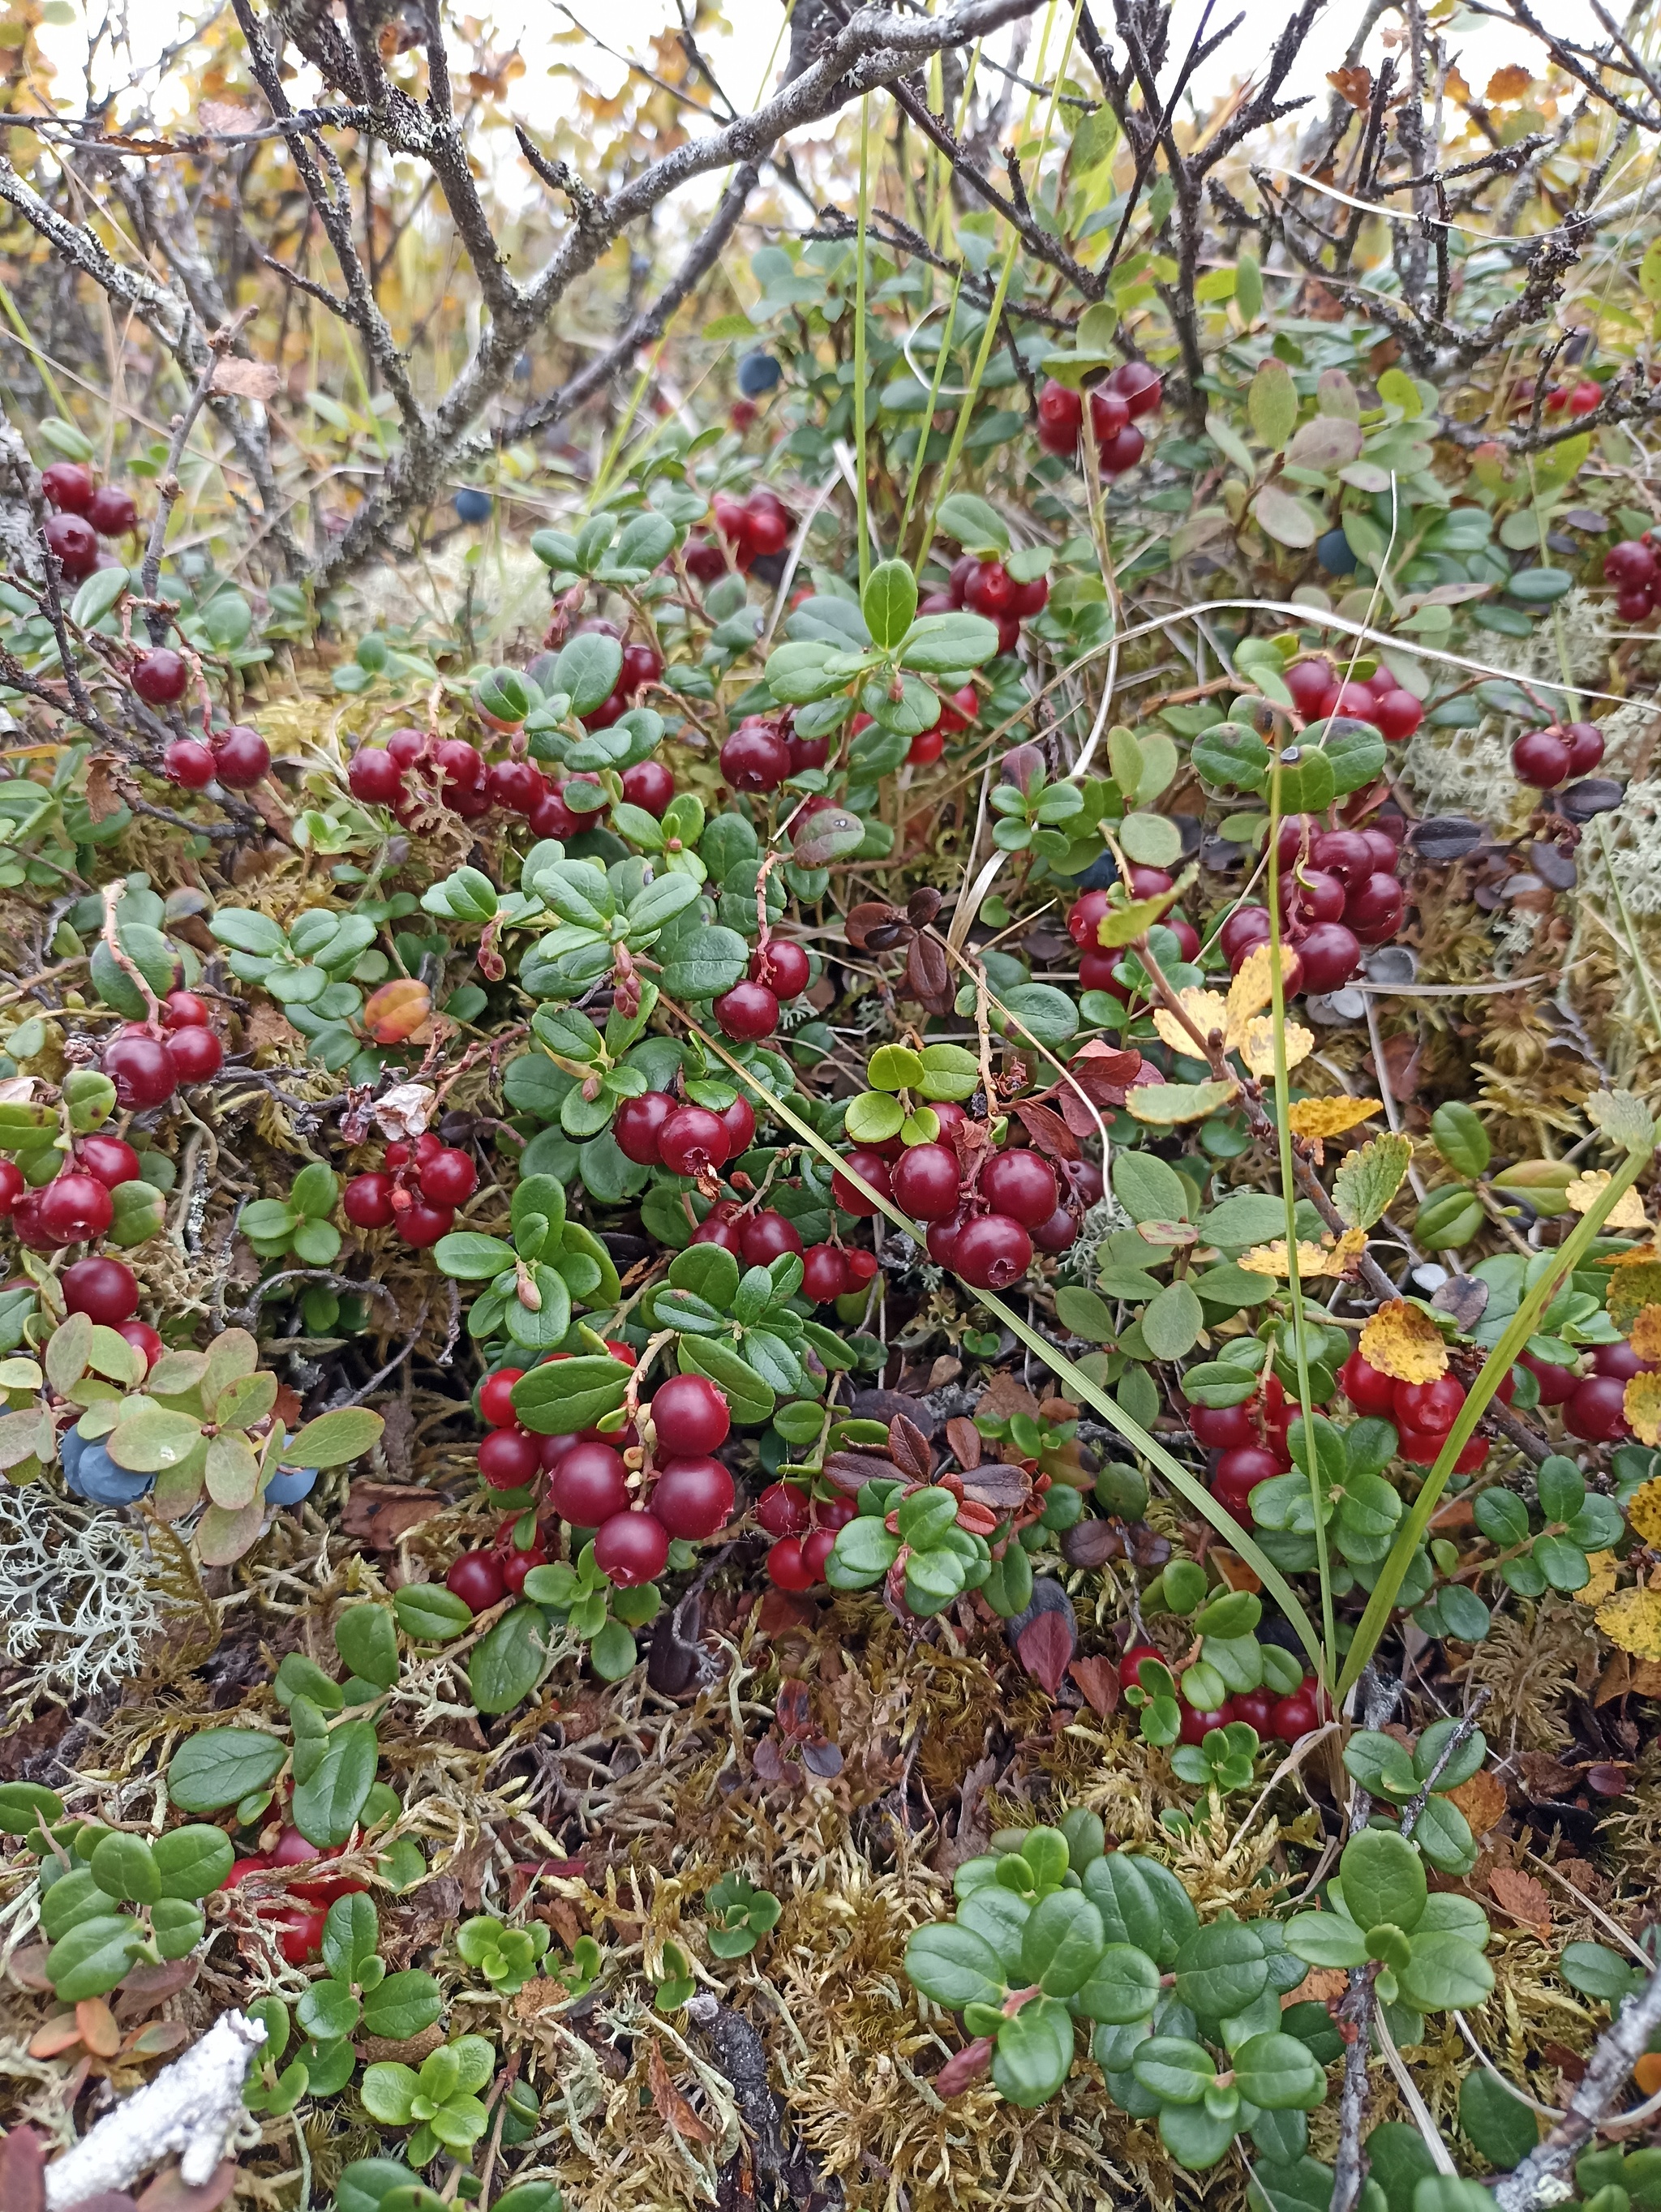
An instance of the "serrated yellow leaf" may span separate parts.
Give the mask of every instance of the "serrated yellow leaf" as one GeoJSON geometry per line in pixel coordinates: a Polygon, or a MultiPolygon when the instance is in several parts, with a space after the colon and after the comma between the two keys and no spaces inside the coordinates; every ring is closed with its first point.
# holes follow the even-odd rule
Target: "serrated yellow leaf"
{"type": "Polygon", "coordinates": [[[1618,1647],[1634,1656],[1661,1661],[1661,1591],[1631,1588],[1618,1594],[1599,1607],[1595,1616],[1598,1626],[1618,1647]]]}
{"type": "Polygon", "coordinates": [[[1639,1487],[1627,1504],[1627,1517],[1634,1534],[1650,1548],[1661,1549],[1661,1478],[1652,1478],[1639,1487]]]}
{"type": "Polygon", "coordinates": [[[1632,1350],[1640,1358],[1661,1362],[1661,1305],[1650,1304],[1644,1307],[1639,1313],[1629,1333],[1632,1350]]]}
{"type": "Polygon", "coordinates": [[[1372,1098],[1352,1098],[1341,1094],[1333,1097],[1306,1099],[1294,1103],[1288,1109],[1287,1121],[1293,1134],[1310,1139],[1319,1140],[1343,1134],[1383,1110],[1383,1101],[1372,1098]]]}
{"type": "Polygon", "coordinates": [[[1588,1565],[1591,1573],[1589,1581],[1582,1589],[1573,1593],[1575,1601],[1590,1607],[1600,1606],[1614,1589],[1619,1577],[1619,1564],[1613,1553],[1603,1551],[1588,1555],[1588,1565]]]}
{"type": "Polygon", "coordinates": [[[1230,1049],[1235,1048],[1244,1037],[1247,1023],[1272,1002],[1273,949],[1267,942],[1253,948],[1236,975],[1228,993],[1226,1041],[1230,1049]]]}
{"type": "Polygon", "coordinates": [[[1449,1369],[1446,1346],[1435,1323],[1417,1306],[1399,1299],[1383,1305],[1368,1320],[1361,1333],[1360,1346],[1362,1357],[1371,1366],[1398,1381],[1411,1383],[1436,1382],[1449,1369]]]}
{"type": "MultiPolygon", "coordinates": [[[[1300,1280],[1320,1276],[1341,1276],[1348,1273],[1366,1243],[1365,1231],[1352,1229],[1335,1242],[1324,1239],[1319,1244],[1300,1239],[1298,1247],[1298,1266],[1300,1280]]],[[[1289,1278],[1287,1241],[1278,1240],[1245,1253],[1237,1264],[1249,1271],[1275,1278],[1289,1278]]]]}
{"type": "MultiPolygon", "coordinates": [[[[1591,1211],[1613,1178],[1609,1170],[1593,1170],[1582,1174],[1567,1186],[1565,1194],[1572,1209],[1583,1215],[1591,1211]]],[[[1605,1229],[1647,1229],[1642,1199],[1634,1188],[1625,1192],[1604,1221],[1605,1229]]]]}
{"type": "MultiPolygon", "coordinates": [[[[1622,1406],[1628,1422],[1642,1442],[1652,1447],[1661,1443],[1661,1371],[1650,1371],[1634,1375],[1626,1382],[1622,1406]]],[[[1656,1520],[1657,1533],[1661,1535],[1661,1486],[1652,1482],[1644,1487],[1658,1491],[1656,1520]]]]}
{"type": "MultiPolygon", "coordinates": [[[[1242,1058],[1251,1073],[1262,1078],[1272,1075],[1275,1070],[1275,1031],[1273,1016],[1255,1018],[1247,1025],[1239,1048],[1242,1058]]],[[[1286,1064],[1289,1070],[1301,1063],[1313,1048],[1314,1035],[1298,1024],[1287,1022],[1284,1030],[1286,1064]]]]}

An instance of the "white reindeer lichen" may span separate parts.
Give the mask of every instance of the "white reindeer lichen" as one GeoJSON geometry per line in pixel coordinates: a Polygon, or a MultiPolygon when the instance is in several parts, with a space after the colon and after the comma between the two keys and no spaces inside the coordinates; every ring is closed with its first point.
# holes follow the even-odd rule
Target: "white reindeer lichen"
{"type": "Polygon", "coordinates": [[[27,1670],[23,1683],[14,1686],[14,1711],[21,1711],[42,1693],[71,1701],[116,1687],[137,1673],[152,1641],[165,1630],[168,1608],[153,1577],[142,1532],[115,1513],[87,1510],[37,1485],[18,1489],[0,1483],[0,1652],[27,1670]]]}

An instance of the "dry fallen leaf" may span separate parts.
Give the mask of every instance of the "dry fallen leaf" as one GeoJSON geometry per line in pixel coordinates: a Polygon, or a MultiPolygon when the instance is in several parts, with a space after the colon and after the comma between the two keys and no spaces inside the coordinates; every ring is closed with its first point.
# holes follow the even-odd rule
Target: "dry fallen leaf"
{"type": "Polygon", "coordinates": [[[1340,1094],[1332,1097],[1306,1099],[1292,1103],[1288,1110],[1287,1121],[1293,1135],[1319,1140],[1342,1134],[1384,1110],[1382,1102],[1374,1098],[1352,1098],[1340,1094]]]}
{"type": "Polygon", "coordinates": [[[1506,1788],[1492,1772],[1483,1768],[1446,1796],[1461,1810],[1475,1837],[1487,1833],[1503,1816],[1506,1808],[1506,1788]]]}
{"type": "MultiPolygon", "coordinates": [[[[1630,1376],[1625,1385],[1623,1406],[1626,1419],[1642,1442],[1652,1446],[1661,1443],[1661,1371],[1646,1371],[1630,1376]]],[[[1656,1532],[1661,1534],[1661,1515],[1656,1516],[1656,1532]]]]}
{"type": "MultiPolygon", "coordinates": [[[[1566,1187],[1565,1195],[1572,1209],[1583,1215],[1591,1212],[1613,1179],[1609,1171],[1594,1169],[1578,1176],[1566,1187]]],[[[1642,1200],[1636,1189],[1630,1188],[1623,1194],[1604,1220],[1605,1228],[1644,1230],[1647,1227],[1642,1200]]]]}
{"type": "Polygon", "coordinates": [[[1661,1661],[1661,1591],[1634,1588],[1620,1592],[1598,1607],[1594,1617],[1600,1630],[1622,1650],[1640,1658],[1661,1661]]]}
{"type": "Polygon", "coordinates": [[[264,402],[270,400],[283,386],[283,373],[275,366],[228,356],[221,358],[215,365],[210,387],[216,392],[264,402]]]}
{"type": "Polygon", "coordinates": [[[685,2097],[675,2087],[670,2078],[660,2045],[654,2042],[650,2046],[648,2066],[648,2080],[653,2103],[659,2115],[675,2133],[690,2141],[705,2142],[715,2141],[715,2133],[697,2115],[685,2097]]]}
{"type": "Polygon", "coordinates": [[[1543,1885],[1535,1877],[1515,1869],[1495,1867],[1489,1875],[1488,1891],[1501,1909],[1546,1943],[1551,1939],[1550,1898],[1543,1885]]]}

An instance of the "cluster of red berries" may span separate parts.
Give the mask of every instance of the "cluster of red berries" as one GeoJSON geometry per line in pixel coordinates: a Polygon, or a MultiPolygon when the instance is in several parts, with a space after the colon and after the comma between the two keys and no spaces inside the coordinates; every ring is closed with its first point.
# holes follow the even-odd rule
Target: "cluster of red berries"
{"type": "MultiPolygon", "coordinates": [[[[1330,993],[1339,988],[1357,971],[1362,946],[1386,944],[1397,933],[1404,917],[1407,896],[1396,873],[1401,850],[1387,823],[1360,829],[1322,829],[1312,817],[1293,816],[1283,821],[1280,835],[1280,897],[1285,950],[1283,978],[1286,992],[1330,993]]],[[[1245,904],[1232,910],[1219,933],[1220,947],[1236,974],[1252,951],[1271,939],[1270,916],[1264,907],[1245,904]]]]}
{"type": "MultiPolygon", "coordinates": [[[[256,1902],[252,1907],[257,1917],[271,1923],[281,1955],[289,1965],[301,1967],[320,1956],[328,1908],[341,1897],[368,1889],[363,1881],[327,1875],[317,1880],[291,1880],[284,1894],[256,1902]]],[[[251,1873],[272,1869],[283,1869],[337,1859],[344,1847],[319,1850],[291,1825],[285,1825],[270,1850],[235,1860],[222,1887],[235,1887],[251,1873]]]]}
{"type": "Polygon", "coordinates": [[[1542,403],[1542,411],[1552,414],[1568,413],[1577,416],[1592,413],[1604,398],[1603,388],[1594,378],[1582,378],[1571,385],[1556,386],[1548,392],[1542,403]]]}
{"type": "MultiPolygon", "coordinates": [[[[1038,1152],[1013,1146],[983,1158],[974,1152],[961,1157],[952,1138],[967,1119],[961,1105],[941,1101],[932,1107],[940,1127],[937,1139],[905,1147],[896,1137],[878,1146],[858,1147],[846,1155],[847,1164],[876,1191],[925,1225],[928,1256],[976,1288],[1001,1290],[1026,1274],[1037,1249],[1059,1254],[1076,1240],[1079,1214],[1102,1196],[1101,1172],[1090,1163],[1063,1163],[1061,1171],[1038,1152]]],[[[837,1206],[857,1216],[873,1216],[878,1207],[840,1171],[831,1184],[837,1206]]]]}
{"type": "Polygon", "coordinates": [[[1594,1348],[1591,1372],[1583,1375],[1577,1365],[1564,1365],[1538,1360],[1524,1351],[1519,1360],[1537,1380],[1541,1408],[1562,1408],[1565,1426],[1573,1436],[1589,1443],[1616,1442],[1628,1432],[1624,1407],[1625,1386],[1634,1375],[1651,1370],[1654,1364],[1640,1358],[1625,1340],[1594,1348]]]}
{"type": "MultiPolygon", "coordinates": [[[[1100,945],[1099,925],[1112,906],[1105,889],[1085,892],[1070,907],[1066,920],[1069,936],[1080,951],[1080,981],[1081,989],[1105,991],[1128,1005],[1131,995],[1129,988],[1117,980],[1114,972],[1124,956],[1122,951],[1100,945]]],[[[1132,865],[1126,884],[1132,898],[1145,899],[1160,896],[1172,888],[1172,878],[1164,870],[1132,865]]],[[[1183,962],[1196,961],[1201,951],[1200,939],[1193,926],[1179,914],[1166,913],[1159,924],[1177,935],[1183,962]]]]}
{"type": "Polygon", "coordinates": [[[1043,387],[1037,402],[1037,434],[1040,445],[1050,453],[1069,458],[1076,453],[1081,439],[1085,401],[1088,400],[1100,472],[1104,478],[1115,479],[1139,464],[1145,452],[1145,437],[1134,425],[1135,421],[1158,410],[1162,402],[1162,377],[1144,362],[1126,362],[1085,394],[1050,379],[1043,387]]]}
{"type": "Polygon", "coordinates": [[[145,1110],[166,1103],[181,1085],[210,1080],[223,1062],[223,1045],[211,1025],[210,1008],[198,994],[178,988],[161,1001],[159,1024],[127,1024],[119,1029],[103,1048],[100,1071],[114,1083],[119,1107],[126,1111],[145,1110]]]}
{"type": "MultiPolygon", "coordinates": [[[[1358,1413],[1389,1420],[1397,1431],[1399,1455],[1414,1465],[1433,1466],[1466,1398],[1464,1386],[1451,1373],[1427,1383],[1405,1383],[1374,1369],[1357,1351],[1339,1369],[1339,1384],[1358,1413]]],[[[1454,1472],[1467,1474],[1475,1472],[1487,1459],[1488,1440],[1473,1434],[1454,1462],[1454,1472]]],[[[1514,1393],[1514,1377],[1508,1372],[1496,1395],[1507,1404],[1514,1393]]]]}
{"type": "Polygon", "coordinates": [[[42,493],[55,511],[46,522],[44,534],[48,549],[59,562],[66,579],[79,583],[101,566],[114,565],[113,557],[102,552],[98,539],[119,538],[137,529],[138,514],[131,496],[114,486],[98,486],[91,469],[79,463],[62,462],[49,465],[41,475],[42,493]]]}
{"type": "Polygon", "coordinates": [[[625,1101],[613,1121],[613,1136],[624,1156],[640,1166],[663,1166],[674,1174],[694,1177],[709,1174],[750,1147],[756,1127],[753,1111],[741,1095],[719,1114],[654,1090],[625,1101]]]}
{"type": "Polygon", "coordinates": [[[687,544],[684,557],[688,574],[703,583],[714,581],[727,570],[727,547],[731,549],[733,563],[740,573],[748,571],[756,558],[782,553],[788,542],[792,517],[776,493],[760,486],[741,501],[727,492],[716,492],[712,501],[716,533],[687,544]]]}
{"type": "MultiPolygon", "coordinates": [[[[660,1384],[648,1407],[656,1468],[651,1489],[643,1503],[631,1494],[623,1450],[638,1440],[631,1430],[613,1439],[594,1431],[538,1439],[515,1425],[510,1392],[521,1370],[502,1370],[490,1378],[480,1393],[481,1411],[493,1429],[479,1448],[480,1473],[493,1487],[514,1489],[546,1473],[549,1505],[560,1518],[577,1529],[594,1529],[594,1564],[618,1587],[634,1587],[654,1580],[666,1569],[671,1540],[697,1540],[712,1535],[733,1518],[737,1494],[731,1473],[714,1455],[730,1433],[730,1412],[714,1384],[697,1375],[675,1376],[660,1384]]],[[[449,1568],[446,1583],[477,1615],[519,1590],[532,1566],[546,1562],[541,1546],[502,1553],[498,1551],[463,1553],[449,1568]]],[[[613,1352],[632,1360],[629,1346],[611,1345],[613,1352]]],[[[514,1523],[508,1522],[500,1535],[509,1538],[514,1523]]]]}
{"type": "Polygon", "coordinates": [[[478,1169],[465,1151],[446,1146],[433,1132],[424,1132],[411,1143],[399,1139],[386,1146],[386,1170],[359,1173],[346,1183],[342,1201],[347,1218],[356,1227],[371,1231],[394,1225],[402,1242],[415,1248],[429,1248],[450,1231],[457,1208],[472,1196],[478,1185],[478,1169]]]}
{"type": "Polygon", "coordinates": [[[776,1587],[795,1594],[803,1592],[826,1581],[825,1567],[840,1528],[856,1516],[855,1500],[841,1496],[818,1498],[800,1486],[779,1480],[763,1490],[756,1502],[756,1517],[764,1530],[774,1539],[765,1561],[769,1577],[776,1587]]]}
{"type": "MultiPolygon", "coordinates": [[[[411,821],[426,799],[467,819],[484,816],[494,807],[524,817],[535,836],[567,841],[601,820],[601,812],[574,809],[564,798],[565,780],[551,781],[534,762],[516,754],[488,763],[476,746],[465,738],[436,738],[425,731],[407,727],[393,730],[384,746],[363,746],[354,754],[348,770],[349,789],[360,802],[388,806],[401,823],[411,821]],[[417,768],[425,772],[426,785],[420,788],[410,779],[417,768]]],[[[672,774],[662,762],[649,758],[624,770],[620,778],[623,800],[660,819],[675,793],[672,774]]],[[[598,709],[587,726],[602,726],[598,709]]]]}
{"type": "Polygon", "coordinates": [[[1615,612],[1621,620],[1631,623],[1643,622],[1650,616],[1661,595],[1661,564],[1653,548],[1652,533],[1646,532],[1639,538],[1619,542],[1604,556],[1603,579],[1616,588],[1615,612]]]}
{"type": "MultiPolygon", "coordinates": [[[[254,788],[268,775],[272,760],[268,744],[258,731],[248,726],[233,725],[210,731],[206,739],[175,738],[168,743],[162,754],[162,771],[168,780],[186,789],[201,790],[216,781],[224,787],[235,789],[254,788]]],[[[175,653],[161,653],[145,656],[146,660],[162,658],[185,665],[175,653]]],[[[135,686],[138,688],[138,671],[135,671],[135,686]]]]}
{"type": "Polygon", "coordinates": [[[772,1208],[749,1213],[737,1200],[718,1200],[693,1235],[691,1243],[717,1244],[746,1266],[770,1266],[773,1261],[791,1253],[800,1256],[804,1264],[801,1294],[816,1304],[830,1304],[840,1296],[865,1288],[878,1271],[875,1254],[826,1242],[805,1248],[799,1231],[788,1218],[772,1208]]]}
{"type": "MultiPolygon", "coordinates": [[[[776,789],[787,777],[824,767],[829,760],[829,738],[803,738],[795,734],[792,713],[788,709],[782,714],[748,716],[743,719],[721,745],[719,757],[722,777],[735,793],[764,793],[776,789]]],[[[869,716],[856,719],[855,728],[869,723],[869,716]]]]}
{"type": "Polygon", "coordinates": [[[1220,1409],[1196,1406],[1189,1413],[1189,1429],[1196,1442],[1214,1454],[1208,1485],[1220,1503],[1249,1527],[1254,1525],[1249,1502],[1251,1491],[1261,1482],[1291,1471],[1293,1464],[1287,1439],[1294,1409],[1277,1376],[1269,1375],[1261,1397],[1220,1409]]]}
{"type": "MultiPolygon", "coordinates": [[[[919,614],[938,614],[967,609],[997,624],[999,653],[1013,653],[1018,646],[1020,623],[1042,613],[1048,602],[1050,586],[1047,575],[1022,583],[1012,576],[1001,561],[964,554],[952,564],[946,589],[927,594],[919,603],[919,614]]],[[[961,709],[961,695],[954,702],[954,708],[961,709]]]]}
{"type": "Polygon", "coordinates": [[[1544,791],[1555,789],[1569,778],[1589,775],[1601,764],[1605,750],[1603,732],[1596,723],[1577,722],[1567,725],[1554,725],[1524,734],[1514,742],[1512,750],[1512,769],[1520,781],[1544,791]]]}
{"type": "MultiPolygon", "coordinates": [[[[1268,1690],[1233,1693],[1216,1709],[1202,1710],[1180,1699],[1180,1741],[1186,1744],[1198,1745],[1209,1732],[1235,1720],[1251,1725],[1261,1739],[1276,1739],[1291,1744],[1312,1731],[1330,1711],[1316,1678],[1306,1675],[1298,1690],[1279,1698],[1268,1690]]],[[[1140,1684],[1139,1669],[1149,1659],[1167,1668],[1171,1662],[1152,1644],[1134,1644],[1124,1652],[1119,1662],[1121,1682],[1140,1684]]]]}
{"type": "Polygon", "coordinates": [[[1424,709],[1421,701],[1382,665],[1368,679],[1343,678],[1325,656],[1315,655],[1293,662],[1285,672],[1285,680],[1299,716],[1307,723],[1338,715],[1370,723],[1387,741],[1400,742],[1412,736],[1422,723],[1424,709]]]}

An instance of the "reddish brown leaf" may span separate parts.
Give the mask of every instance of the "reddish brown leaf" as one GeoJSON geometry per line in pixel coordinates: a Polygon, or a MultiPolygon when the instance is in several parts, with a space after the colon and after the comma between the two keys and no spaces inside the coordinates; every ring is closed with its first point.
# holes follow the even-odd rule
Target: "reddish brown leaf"
{"type": "Polygon", "coordinates": [[[714,2140],[714,2134],[671,2081],[660,2045],[653,2042],[648,2053],[648,2080],[653,2103],[659,2115],[675,2133],[690,2141],[705,2142],[714,2140]]]}
{"type": "Polygon", "coordinates": [[[1410,1101],[1415,1094],[1421,1063],[1421,1042],[1416,1035],[1404,1033],[1383,1039],[1382,1055],[1385,1065],[1382,1073],[1392,1097],[1399,1102],[1410,1101]]]}
{"type": "Polygon", "coordinates": [[[965,2091],[989,2067],[994,2050],[994,2043],[991,2038],[978,2038],[952,2056],[934,2077],[933,2087],[941,2099],[951,2098],[965,2091]]]}
{"type": "Polygon", "coordinates": [[[394,1551],[401,1537],[412,1528],[444,1510],[444,1500],[429,1491],[367,1480],[352,1481],[341,1519],[342,1532],[374,1551],[394,1551]]]}
{"type": "Polygon", "coordinates": [[[958,1415],[947,1421],[946,1430],[948,1443],[961,1468],[967,1473],[979,1468],[983,1455],[983,1439],[971,1420],[958,1415]]]}
{"type": "MultiPolygon", "coordinates": [[[[858,903],[846,916],[844,928],[848,941],[857,950],[867,950],[870,932],[874,929],[891,930],[906,926],[904,912],[885,902],[873,901],[858,903]]],[[[889,944],[898,940],[890,937],[889,944]]]]}
{"type": "Polygon", "coordinates": [[[908,987],[913,994],[933,1011],[944,1012],[950,1000],[950,972],[945,951],[933,938],[914,937],[908,949],[906,972],[908,987]]]}
{"type": "MultiPolygon", "coordinates": [[[[78,2046],[82,2039],[80,2028],[75,2014],[54,2016],[37,2031],[27,2045],[27,2056],[42,2060],[56,2057],[78,2046]]],[[[9,2201],[0,2195],[0,2204],[9,2201]]]]}
{"type": "Polygon", "coordinates": [[[1370,105],[1372,88],[1372,73],[1366,67],[1339,68],[1328,73],[1327,80],[1350,107],[1359,112],[1365,112],[1370,105]]]}
{"type": "Polygon", "coordinates": [[[910,893],[906,909],[906,919],[916,928],[922,929],[932,923],[939,914],[942,902],[942,894],[933,886],[923,885],[910,893]]]}
{"type": "Polygon", "coordinates": [[[117,2020],[125,2024],[138,2020],[165,2000],[194,1984],[200,1972],[200,1961],[192,1957],[172,1961],[141,1964],[128,1971],[116,1996],[114,2008],[117,2020]]]}
{"type": "Polygon", "coordinates": [[[1092,1656],[1074,1660],[1068,1671],[1093,1711],[1102,1717],[1108,1717],[1117,1707],[1120,1692],[1119,1672],[1112,1662],[1102,1656],[1092,1656]]]}
{"type": "Polygon", "coordinates": [[[13,2128],[0,2144],[0,2202],[9,2212],[45,2212],[44,2146],[40,2137],[27,2124],[13,2128]]]}
{"type": "Polygon", "coordinates": [[[1490,1873],[1488,1885],[1491,1894],[1500,1908],[1547,1943],[1550,1940],[1550,1898],[1544,1887],[1536,1877],[1514,1869],[1496,1866],[1490,1873]]]}
{"type": "Polygon", "coordinates": [[[98,2057],[106,2058],[113,2057],[120,2047],[121,2033],[109,2005],[100,1996],[81,2001],[75,2008],[75,2021],[80,2039],[88,2050],[98,2057]]]}
{"type": "Polygon", "coordinates": [[[1096,1569],[1124,1553],[1124,1538],[1121,1529],[1111,1522],[1099,1516],[1086,1516],[1065,1531],[1062,1538],[1062,1551],[1070,1566],[1086,1569],[1096,1569]]]}
{"type": "Polygon", "coordinates": [[[1024,1468],[1002,1462],[993,1462],[964,1472],[960,1479],[965,1498],[1001,1512],[1013,1512],[1025,1504],[1031,1494],[1031,1479],[1024,1468]]]}
{"type": "Polygon", "coordinates": [[[823,1474],[839,1488],[854,1494],[867,1481],[876,1480],[892,1480],[897,1470],[887,1458],[878,1459],[867,1451],[837,1451],[830,1455],[824,1462],[823,1474]]]}
{"type": "Polygon", "coordinates": [[[922,1482],[928,1480],[932,1471],[934,1457],[928,1440],[920,1429],[904,1415],[897,1414],[890,1420],[887,1447],[896,1471],[922,1482]]]}
{"type": "Polygon", "coordinates": [[[137,2201],[139,2212],[213,2212],[229,2197],[236,2182],[238,2171],[234,2160],[222,2161],[208,2181],[198,2187],[186,2186],[174,2166],[152,2181],[137,2201]]]}
{"type": "Polygon", "coordinates": [[[778,1745],[770,1734],[763,1737],[756,1746],[751,1755],[752,1770],[760,1779],[770,1784],[775,1784],[791,1778],[791,1768],[783,1757],[778,1745]]]}
{"type": "Polygon", "coordinates": [[[1063,1117],[1050,1107],[1036,1102],[1018,1102],[1013,1110],[1026,1130],[1034,1148],[1050,1158],[1074,1162],[1080,1157],[1080,1146],[1063,1117]]]}
{"type": "Polygon", "coordinates": [[[1053,1698],[1056,1695],[1072,1660],[1074,1638],[1071,1620],[1059,1611],[1045,1610],[1038,1613],[1016,1638],[1016,1649],[1022,1664],[1053,1698]]]}

